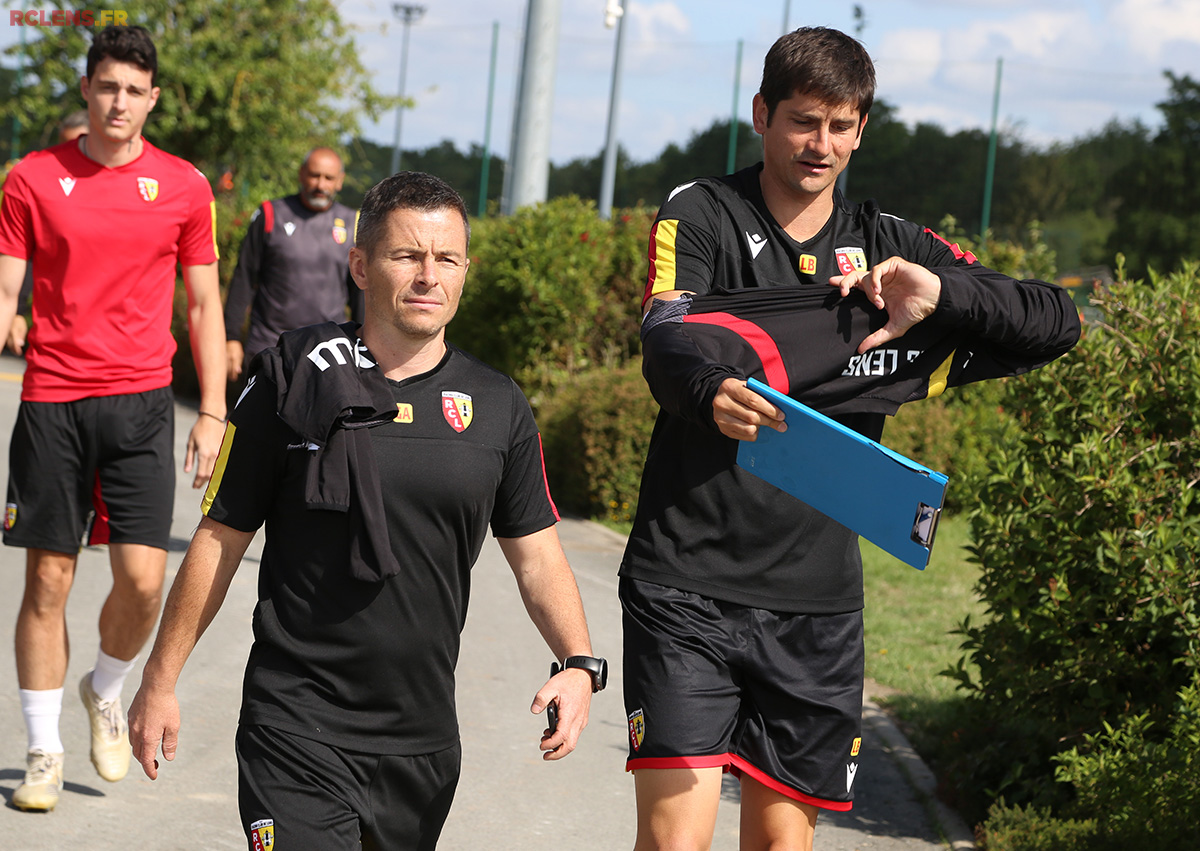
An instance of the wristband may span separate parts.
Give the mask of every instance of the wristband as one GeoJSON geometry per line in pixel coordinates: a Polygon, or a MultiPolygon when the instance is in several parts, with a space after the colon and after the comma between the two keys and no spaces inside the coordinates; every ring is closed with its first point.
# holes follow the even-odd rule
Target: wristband
{"type": "Polygon", "coordinates": [[[608,671],[608,665],[606,659],[587,656],[570,656],[563,663],[563,668],[578,668],[587,671],[593,679],[593,693],[601,691],[606,687],[608,671]]]}

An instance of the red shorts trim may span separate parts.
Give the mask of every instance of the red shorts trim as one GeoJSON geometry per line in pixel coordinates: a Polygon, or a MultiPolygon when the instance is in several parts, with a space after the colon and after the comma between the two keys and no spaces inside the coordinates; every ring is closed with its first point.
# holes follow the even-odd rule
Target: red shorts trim
{"type": "Polygon", "coordinates": [[[736,754],[726,753],[707,756],[690,756],[655,758],[643,758],[627,760],[626,771],[635,771],[641,769],[709,768],[719,767],[738,776],[745,774],[760,783],[784,796],[805,804],[828,810],[843,812],[850,811],[853,806],[853,802],[833,801],[814,797],[801,792],[780,782],[769,776],[755,766],[736,754]]]}
{"type": "Polygon", "coordinates": [[[87,544],[92,546],[110,543],[111,534],[109,510],[103,496],[100,476],[97,472],[92,497],[94,513],[90,530],[89,529],[87,544]]]}
{"type": "Polygon", "coordinates": [[[721,767],[727,771],[731,769],[733,754],[726,753],[704,756],[654,757],[627,759],[626,771],[634,771],[640,769],[664,769],[721,767]]]}
{"type": "Polygon", "coordinates": [[[772,778],[739,756],[731,754],[730,759],[732,764],[730,771],[739,776],[744,773],[765,786],[791,799],[823,809],[843,812],[852,810],[853,801],[832,801],[807,795],[772,778]]]}

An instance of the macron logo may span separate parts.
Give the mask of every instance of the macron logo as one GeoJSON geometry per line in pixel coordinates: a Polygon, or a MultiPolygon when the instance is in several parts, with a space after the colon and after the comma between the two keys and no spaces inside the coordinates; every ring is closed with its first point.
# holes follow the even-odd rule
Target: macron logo
{"type": "Polygon", "coordinates": [[[858,769],[858,764],[847,764],[846,769],[846,785],[847,793],[850,792],[855,779],[856,773],[858,769]]]}
{"type": "Polygon", "coordinates": [[[76,182],[74,178],[70,177],[63,177],[58,179],[65,196],[69,196],[74,188],[76,182]]]}
{"type": "Polygon", "coordinates": [[[236,408],[251,390],[255,383],[257,375],[256,374],[251,376],[242,392],[239,396],[234,406],[236,408]]]}
{"type": "Polygon", "coordinates": [[[672,190],[667,199],[668,202],[678,195],[678,194],[695,185],[697,181],[693,181],[678,186],[672,190]]]}
{"type": "Polygon", "coordinates": [[[766,238],[762,237],[758,234],[751,235],[749,232],[745,232],[751,251],[752,259],[756,259],[763,248],[767,243],[766,238]]]}

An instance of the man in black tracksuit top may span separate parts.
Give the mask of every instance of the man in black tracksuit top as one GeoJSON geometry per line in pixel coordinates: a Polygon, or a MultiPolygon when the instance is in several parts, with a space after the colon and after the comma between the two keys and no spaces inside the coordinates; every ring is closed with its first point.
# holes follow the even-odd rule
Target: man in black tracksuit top
{"type": "Polygon", "coordinates": [[[299,192],[282,198],[264,202],[251,218],[226,295],[225,316],[229,380],[236,383],[247,365],[259,351],[274,345],[282,332],[325,321],[345,322],[347,305],[353,321],[362,322],[362,295],[348,272],[348,256],[354,240],[357,211],[335,200],[344,178],[344,166],[334,150],[319,146],[306,156],[299,170],[299,192]],[[249,328],[244,330],[248,310],[250,314],[249,328]]]}
{"type": "Polygon", "coordinates": [[[490,527],[513,570],[531,618],[565,669],[542,686],[532,704],[535,713],[556,702],[559,728],[541,739],[545,759],[558,759],[572,751],[586,723],[591,693],[603,686],[605,663],[593,658],[578,589],[559,544],[536,424],[524,395],[512,380],[445,342],[444,329],[458,306],[468,266],[468,218],[459,195],[431,175],[401,172],[367,192],[349,268],[366,295],[365,323],[323,324],[289,332],[258,358],[231,416],[201,520],[167,600],[158,636],[129,716],[134,754],[150,778],[157,776],[156,748],[174,758],[180,719],[174,688],[187,656],[217,610],[254,532],[264,523],[266,533],[237,740],[239,805],[248,848],[434,849],[459,778],[460,749],[454,699],[454,670],[468,601],[470,572],[490,527]]]}
{"type": "MultiPolygon", "coordinates": [[[[763,137],[764,162],[725,178],[696,180],[673,189],[659,212],[650,241],[650,268],[643,323],[644,373],[661,410],[651,441],[634,525],[620,569],[625,638],[625,697],[629,726],[629,769],[636,773],[639,849],[709,847],[724,769],[741,778],[742,848],[810,847],[818,809],[849,810],[861,743],[863,584],[856,534],[735,465],[738,438],[753,440],[759,427],[786,428],[781,411],[744,385],[754,376],[875,440],[900,404],[938,394],[948,386],[1035,369],[1069,350],[1079,338],[1078,316],[1063,290],[1039,281],[1017,281],[988,269],[926,229],[882,213],[875,204],[849,205],[834,185],[860,140],[874,93],[873,63],[858,43],[838,31],[808,27],[782,37],[766,56],[762,87],[754,102],[754,126],[763,137]]],[[[862,482],[864,510],[886,496],[862,482]]]]}

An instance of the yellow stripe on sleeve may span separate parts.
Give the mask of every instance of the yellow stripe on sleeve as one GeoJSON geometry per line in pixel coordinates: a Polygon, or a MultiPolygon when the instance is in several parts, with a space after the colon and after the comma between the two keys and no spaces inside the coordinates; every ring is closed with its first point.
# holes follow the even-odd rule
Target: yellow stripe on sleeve
{"type": "Polygon", "coordinates": [[[207,516],[219,490],[227,464],[230,451],[236,430],[236,426],[232,423],[227,423],[225,432],[219,454],[215,464],[214,470],[201,504],[202,515],[207,516]]]}
{"type": "Polygon", "coordinates": [[[357,245],[357,234],[360,216],[360,210],[355,210],[355,216],[353,232],[353,236],[354,244],[357,245]]]}
{"type": "Polygon", "coordinates": [[[650,278],[651,282],[650,295],[677,289],[677,277],[676,244],[679,220],[663,219],[654,226],[654,249],[651,261],[650,278]]]}
{"type": "Polygon", "coordinates": [[[945,361],[934,371],[930,378],[926,398],[933,398],[942,394],[948,386],[948,375],[956,352],[952,351],[945,361]]]}
{"type": "Polygon", "coordinates": [[[210,201],[211,225],[211,229],[213,244],[214,255],[219,259],[219,250],[217,242],[217,213],[215,200],[210,201]]]}

